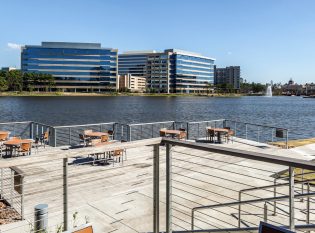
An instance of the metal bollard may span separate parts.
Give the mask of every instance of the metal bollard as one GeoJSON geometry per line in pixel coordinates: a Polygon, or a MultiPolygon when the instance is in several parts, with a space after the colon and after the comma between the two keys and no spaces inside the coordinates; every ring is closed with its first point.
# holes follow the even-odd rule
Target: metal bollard
{"type": "Polygon", "coordinates": [[[46,231],[48,226],[48,205],[46,204],[39,204],[35,206],[34,221],[34,232],[38,233],[44,231],[46,231]]]}

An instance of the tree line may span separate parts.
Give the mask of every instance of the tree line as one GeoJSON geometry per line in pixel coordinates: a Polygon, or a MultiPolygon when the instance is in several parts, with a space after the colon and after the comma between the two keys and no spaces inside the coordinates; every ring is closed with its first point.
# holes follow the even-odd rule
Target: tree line
{"type": "Polygon", "coordinates": [[[15,91],[19,92],[24,91],[32,91],[40,88],[45,90],[46,91],[51,91],[51,89],[55,86],[55,82],[53,77],[51,74],[37,73],[33,73],[23,72],[19,70],[13,70],[9,71],[0,71],[0,90],[1,92],[6,91],[15,91]]]}

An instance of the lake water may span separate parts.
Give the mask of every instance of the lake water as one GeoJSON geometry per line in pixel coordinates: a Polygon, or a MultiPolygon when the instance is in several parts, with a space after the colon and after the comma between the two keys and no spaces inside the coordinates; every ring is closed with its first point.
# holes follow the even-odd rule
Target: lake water
{"type": "Polygon", "coordinates": [[[197,121],[217,119],[222,118],[289,128],[291,134],[301,135],[299,137],[315,137],[315,99],[304,99],[300,97],[274,97],[270,98],[264,97],[217,98],[209,97],[0,97],[0,122],[19,121],[35,121],[52,125],[67,125],[106,122],[113,122],[130,123],[164,121],[172,120],[181,121],[197,121]]]}

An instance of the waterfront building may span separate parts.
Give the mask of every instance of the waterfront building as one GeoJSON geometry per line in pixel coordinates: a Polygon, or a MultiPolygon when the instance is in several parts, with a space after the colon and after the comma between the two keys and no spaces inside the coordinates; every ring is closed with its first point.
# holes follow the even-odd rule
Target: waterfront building
{"type": "Polygon", "coordinates": [[[146,89],[146,78],[144,77],[134,76],[130,74],[123,74],[125,75],[120,75],[118,76],[117,85],[117,90],[124,91],[128,90],[132,92],[144,92],[146,89]]]}
{"type": "Polygon", "coordinates": [[[303,85],[298,84],[293,81],[293,79],[290,79],[287,83],[282,86],[282,94],[285,95],[289,95],[287,96],[294,95],[299,95],[303,94],[303,85]]]}
{"type": "Polygon", "coordinates": [[[148,50],[150,51],[129,51],[118,55],[118,74],[120,75],[124,75],[129,74],[140,77],[146,77],[146,72],[148,57],[151,54],[153,54],[157,52],[153,50],[148,50]]]}
{"type": "Polygon", "coordinates": [[[315,95],[315,83],[306,83],[305,86],[305,95],[315,95]]]}
{"type": "Polygon", "coordinates": [[[2,66],[1,71],[6,71],[17,70],[17,68],[13,67],[3,67],[2,66]]]}
{"type": "Polygon", "coordinates": [[[214,63],[215,59],[203,56],[201,54],[174,49],[168,49],[161,52],[152,51],[152,52],[147,51],[143,52],[129,52],[119,55],[119,74],[125,74],[129,73],[134,75],[146,77],[148,89],[152,92],[167,93],[192,93],[207,92],[208,86],[214,83],[214,63]]]}
{"type": "Polygon", "coordinates": [[[241,77],[241,75],[240,66],[229,66],[225,68],[219,68],[215,67],[215,85],[223,85],[221,84],[228,85],[229,85],[234,88],[232,89],[238,90],[240,89],[241,77]]]}
{"type": "Polygon", "coordinates": [[[58,42],[42,42],[41,46],[27,45],[22,47],[21,56],[21,68],[23,72],[30,72],[52,74],[55,80],[55,89],[65,91],[106,91],[116,89],[118,54],[118,50],[110,48],[102,48],[100,43],[80,43],[58,42]]]}

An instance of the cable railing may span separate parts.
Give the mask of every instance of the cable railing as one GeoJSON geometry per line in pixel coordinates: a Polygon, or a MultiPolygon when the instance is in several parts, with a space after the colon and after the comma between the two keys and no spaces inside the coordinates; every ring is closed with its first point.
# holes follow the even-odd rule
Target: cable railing
{"type": "Polygon", "coordinates": [[[315,166],[315,162],[237,149],[237,142],[228,147],[167,138],[152,138],[127,142],[120,142],[94,147],[73,147],[69,146],[49,147],[31,156],[5,159],[0,162],[0,170],[18,168],[18,173],[10,173],[8,177],[1,177],[2,185],[1,190],[6,190],[6,195],[1,195],[0,201],[7,201],[10,208],[23,213],[23,218],[0,227],[1,232],[15,233],[33,231],[36,224],[34,208],[37,204],[48,204],[48,222],[46,230],[50,232],[61,232],[56,229],[68,230],[91,222],[95,232],[182,232],[248,232],[256,230],[261,220],[275,225],[297,230],[309,231],[314,229],[315,214],[313,208],[315,191],[313,187],[315,166]],[[18,202],[19,195],[12,201],[9,193],[23,186],[23,200],[18,202]],[[116,150],[124,151],[119,160],[113,156],[116,150]],[[20,176],[23,176],[23,182],[12,182],[20,176]],[[305,169],[302,177],[296,168],[305,169]],[[275,187],[274,178],[279,178],[275,187]],[[161,221],[161,216],[165,216],[165,220],[161,221]],[[273,212],[276,205],[276,214],[273,212]]]}

